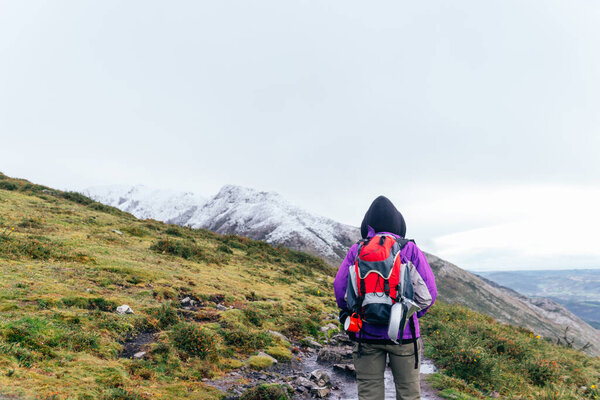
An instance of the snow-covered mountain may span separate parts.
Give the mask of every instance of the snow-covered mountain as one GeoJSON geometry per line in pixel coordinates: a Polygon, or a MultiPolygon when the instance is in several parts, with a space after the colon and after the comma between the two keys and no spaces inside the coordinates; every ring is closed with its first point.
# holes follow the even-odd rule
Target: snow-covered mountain
{"type": "Polygon", "coordinates": [[[165,190],[160,190],[149,188],[143,185],[128,186],[126,185],[107,185],[105,186],[96,186],[83,190],[81,193],[97,201],[110,206],[116,207],[124,211],[128,212],[141,219],[153,219],[161,221],[166,221],[176,218],[182,214],[201,207],[207,199],[194,193],[165,190]]]}
{"type": "Polygon", "coordinates": [[[310,253],[325,258],[328,262],[339,265],[350,245],[358,239],[360,234],[358,228],[342,224],[331,219],[315,215],[291,204],[276,192],[263,192],[248,188],[226,184],[215,196],[208,199],[190,193],[155,190],[139,185],[135,186],[99,186],[86,189],[82,193],[95,200],[131,213],[139,218],[150,218],[193,228],[203,228],[222,234],[232,233],[310,253]]]}

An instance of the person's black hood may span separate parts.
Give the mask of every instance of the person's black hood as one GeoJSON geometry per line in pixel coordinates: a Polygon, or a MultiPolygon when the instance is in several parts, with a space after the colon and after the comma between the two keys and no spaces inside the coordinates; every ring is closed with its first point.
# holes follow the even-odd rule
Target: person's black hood
{"type": "Polygon", "coordinates": [[[396,234],[402,237],[405,237],[406,231],[406,223],[401,213],[396,208],[390,200],[384,196],[378,196],[372,203],[365,215],[361,224],[361,234],[363,238],[367,238],[369,225],[376,232],[388,232],[396,234]]]}

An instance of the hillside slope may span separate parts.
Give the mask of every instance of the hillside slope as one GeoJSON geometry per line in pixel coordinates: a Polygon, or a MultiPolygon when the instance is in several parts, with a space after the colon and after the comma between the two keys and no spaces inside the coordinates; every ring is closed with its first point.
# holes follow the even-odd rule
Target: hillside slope
{"type": "Polygon", "coordinates": [[[474,310],[484,313],[504,322],[529,328],[536,333],[555,341],[562,339],[565,334],[565,327],[569,328],[567,334],[569,339],[575,340],[574,345],[580,349],[588,343],[593,346],[585,350],[591,354],[600,355],[600,332],[557,303],[549,299],[531,299],[512,290],[486,281],[479,277],[431,254],[426,255],[436,277],[440,298],[446,302],[462,304],[474,310]]]}
{"type": "Polygon", "coordinates": [[[180,227],[151,220],[144,221],[75,193],[67,193],[0,175],[0,371],[0,394],[17,399],[186,399],[218,399],[220,394],[201,380],[247,365],[248,357],[260,349],[284,357],[292,357],[287,344],[266,331],[276,330],[294,339],[316,334],[335,310],[335,302],[329,291],[333,281],[333,269],[321,260],[306,254],[239,237],[180,227]],[[134,314],[118,315],[116,307],[125,304],[133,308],[134,314]],[[146,355],[138,360],[127,358],[136,351],[147,351],[146,355]]]}
{"type": "Polygon", "coordinates": [[[226,184],[216,195],[206,199],[198,197],[196,202],[189,192],[176,194],[159,190],[153,190],[138,186],[131,187],[123,186],[91,187],[81,192],[97,201],[130,212],[140,218],[150,218],[183,226],[206,229],[223,234],[235,234],[309,253],[322,258],[333,265],[339,265],[345,255],[348,247],[359,239],[358,229],[311,213],[290,203],[276,192],[264,192],[249,188],[226,184]],[[162,200],[169,197],[169,201],[162,200]]]}

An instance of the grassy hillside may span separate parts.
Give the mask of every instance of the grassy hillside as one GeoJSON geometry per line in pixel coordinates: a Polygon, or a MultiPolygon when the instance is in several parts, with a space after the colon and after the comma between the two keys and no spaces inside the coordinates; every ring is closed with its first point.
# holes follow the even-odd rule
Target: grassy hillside
{"type": "Polygon", "coordinates": [[[567,326],[569,335],[574,341],[574,346],[578,348],[585,348],[587,353],[596,356],[600,355],[600,332],[563,307],[551,301],[545,301],[541,299],[530,299],[515,292],[460,268],[431,254],[426,255],[437,279],[439,298],[447,302],[461,304],[507,323],[527,327],[538,334],[556,341],[562,340],[567,326]]]}
{"type": "Polygon", "coordinates": [[[451,399],[458,394],[461,399],[484,398],[495,392],[504,398],[521,399],[598,399],[600,392],[597,388],[600,382],[600,358],[586,356],[580,352],[563,346],[559,346],[525,328],[520,328],[498,322],[486,315],[478,313],[461,306],[438,303],[423,321],[423,330],[426,335],[426,355],[435,360],[445,373],[434,377],[435,386],[451,399]]]}
{"type": "Polygon", "coordinates": [[[332,268],[312,256],[233,236],[222,236],[203,230],[191,230],[152,221],[143,221],[75,194],[60,192],[0,175],[0,394],[25,398],[108,398],[216,398],[217,394],[200,380],[240,366],[258,349],[266,349],[274,354],[289,354],[286,343],[267,333],[267,329],[277,330],[293,338],[315,333],[335,304],[329,290],[333,280],[332,268]],[[151,336],[152,342],[148,356],[142,360],[132,360],[120,357],[125,340],[151,336]],[[114,310],[121,304],[128,304],[136,313],[119,316],[114,310]],[[190,310],[183,309],[179,302],[186,297],[196,302],[190,310]]]}
{"type": "MultiPolygon", "coordinates": [[[[283,361],[292,357],[288,344],[266,330],[276,330],[295,340],[308,335],[319,336],[318,328],[328,322],[328,315],[336,311],[332,288],[334,270],[322,261],[309,255],[234,236],[222,236],[203,230],[192,230],[153,221],[144,221],[76,194],[62,192],[0,175],[0,396],[17,399],[216,399],[221,395],[202,381],[248,364],[259,368],[263,360],[252,356],[262,349],[283,361]],[[114,310],[122,303],[131,306],[135,314],[118,315],[114,310]],[[126,358],[142,348],[148,352],[142,359],[126,358]],[[182,308],[181,300],[187,297],[195,304],[182,308]]],[[[496,391],[505,398],[596,398],[600,371],[600,360],[538,339],[529,331],[496,323],[493,319],[460,307],[437,303],[423,320],[428,355],[437,360],[445,371],[433,378],[448,397],[480,398],[496,391]]]]}

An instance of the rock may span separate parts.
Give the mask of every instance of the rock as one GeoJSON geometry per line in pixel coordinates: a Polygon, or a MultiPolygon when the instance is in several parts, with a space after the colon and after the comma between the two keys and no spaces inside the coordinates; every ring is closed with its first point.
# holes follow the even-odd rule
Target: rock
{"type": "Polygon", "coordinates": [[[312,371],[310,375],[310,380],[314,382],[320,387],[327,386],[325,385],[330,385],[331,380],[329,374],[323,369],[319,369],[312,371]]]}
{"type": "Polygon", "coordinates": [[[277,360],[273,357],[270,355],[262,351],[258,353],[258,356],[265,357],[271,359],[273,362],[273,364],[277,364],[277,360]]]}
{"type": "Polygon", "coordinates": [[[351,344],[352,342],[347,335],[348,334],[342,333],[337,333],[330,338],[330,342],[334,344],[351,344]]]}
{"type": "Polygon", "coordinates": [[[121,231],[115,229],[111,230],[111,231],[119,235],[122,235],[123,233],[121,231]]]}
{"type": "Polygon", "coordinates": [[[355,374],[355,366],[352,364],[334,364],[333,367],[334,369],[339,370],[343,372],[346,372],[351,374],[355,374]]]}
{"type": "Polygon", "coordinates": [[[190,297],[186,297],[180,301],[182,305],[183,304],[186,304],[191,302],[192,301],[190,297]]]}
{"type": "Polygon", "coordinates": [[[221,304],[218,304],[214,307],[218,310],[223,311],[227,310],[227,307],[226,307],[221,304]]]}
{"type": "Polygon", "coordinates": [[[304,388],[313,389],[311,388],[316,387],[316,385],[308,379],[301,376],[300,376],[295,379],[294,384],[297,388],[303,387],[304,388]]]}
{"type": "Polygon", "coordinates": [[[146,352],[145,351],[142,351],[135,353],[133,356],[134,359],[142,359],[146,354],[146,352]]]}
{"type": "Polygon", "coordinates": [[[500,396],[499,392],[495,391],[491,393],[490,396],[491,397],[495,398],[499,398],[500,396]]]}
{"type": "Polygon", "coordinates": [[[292,342],[284,335],[279,332],[271,330],[267,330],[266,332],[274,336],[290,343],[292,342]]]}
{"type": "Polygon", "coordinates": [[[328,396],[329,395],[331,391],[329,388],[325,387],[317,387],[311,389],[311,394],[316,397],[320,398],[324,398],[328,396]]]}
{"type": "Polygon", "coordinates": [[[133,314],[134,312],[131,308],[131,307],[125,304],[118,307],[117,307],[116,311],[117,313],[122,315],[125,314],[133,314]]]}
{"type": "Polygon", "coordinates": [[[301,340],[301,343],[308,347],[315,348],[321,348],[322,346],[322,345],[314,340],[314,338],[308,336],[301,340]]]}
{"type": "Polygon", "coordinates": [[[317,357],[317,362],[332,363],[341,363],[345,359],[351,359],[351,350],[347,350],[343,348],[325,347],[320,350],[317,357]]]}
{"type": "Polygon", "coordinates": [[[326,332],[332,329],[336,329],[337,331],[338,327],[334,324],[332,323],[328,323],[328,324],[320,328],[321,333],[322,332],[326,332]]]}

